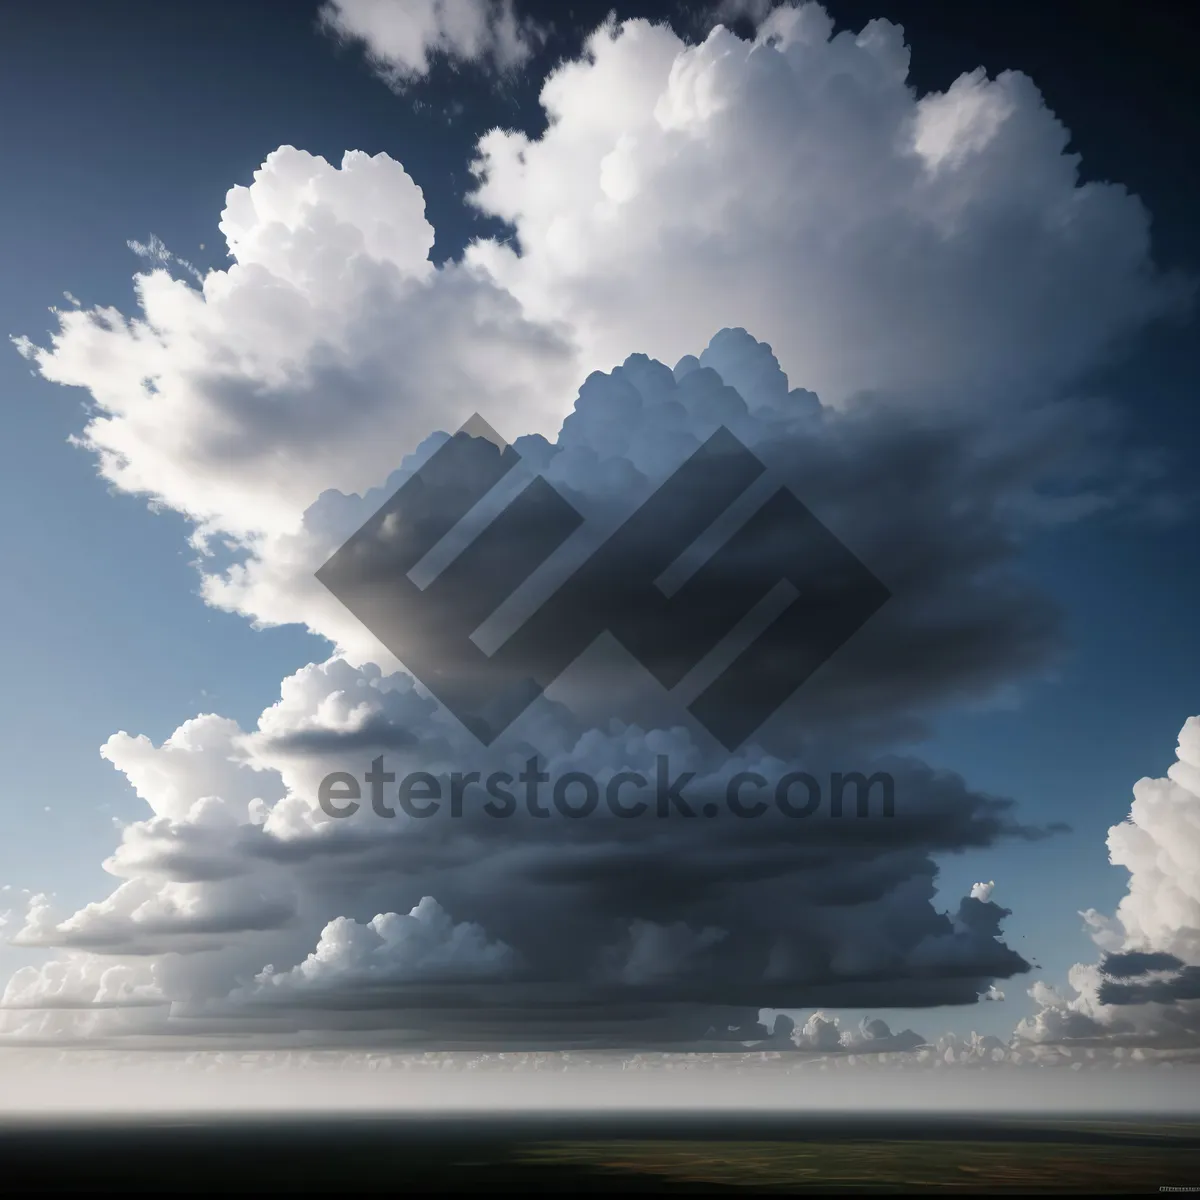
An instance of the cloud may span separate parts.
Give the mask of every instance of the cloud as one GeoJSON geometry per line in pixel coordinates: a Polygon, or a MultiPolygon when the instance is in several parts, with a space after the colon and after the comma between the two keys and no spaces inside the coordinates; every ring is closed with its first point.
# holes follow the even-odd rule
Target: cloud
{"type": "Polygon", "coordinates": [[[1073,995],[1042,987],[1031,993],[1040,1009],[1018,1027],[1018,1036],[1037,1042],[1091,1041],[1119,1045],[1200,1047],[1200,717],[1190,717],[1179,734],[1176,760],[1164,779],[1142,779],[1133,787],[1134,798],[1128,818],[1108,831],[1110,861],[1129,870],[1128,890],[1111,920],[1092,910],[1083,914],[1098,945],[1106,951],[1098,964],[1076,964],[1069,977],[1073,995]]]}
{"type": "Polygon", "coordinates": [[[76,1043],[103,1036],[135,1036],[166,1029],[169,1005],[158,983],[155,965],[144,958],[124,961],[87,953],[71,953],[36,966],[21,967],[9,978],[0,1001],[0,1021],[8,1038],[26,1044],[46,1043],[53,1044],[76,1043]]]}
{"type": "Polygon", "coordinates": [[[113,734],[101,749],[101,756],[124,774],[137,795],[151,805],[156,816],[182,820],[192,817],[197,825],[210,825],[225,817],[234,822],[245,820],[250,806],[256,799],[270,801],[280,798],[280,789],[269,777],[245,769],[248,759],[240,729],[235,721],[211,713],[188,720],[157,748],[144,736],[133,737],[124,732],[113,734]]]}
{"type": "Polygon", "coordinates": [[[291,531],[322,490],[375,488],[426,435],[482,411],[503,433],[554,432],[586,374],[618,365],[635,349],[670,365],[704,347],[718,329],[745,327],[774,349],[783,373],[837,408],[864,391],[886,396],[888,408],[930,402],[1012,409],[1067,383],[1181,300],[1182,284],[1153,265],[1146,210],[1118,184],[1080,184],[1066,133],[1024,75],[962,76],[945,96],[917,97],[906,81],[908,55],[898,28],[883,21],[832,37],[822,9],[779,9],[754,44],[719,29],[697,47],[643,20],[603,26],[582,55],[551,73],[541,97],[551,124],[540,138],[495,130],[480,141],[474,204],[512,224],[515,240],[476,242],[461,261],[434,268],[427,258],[435,236],[418,187],[394,159],[349,151],[338,166],[289,146],[270,154],[250,186],[230,189],[220,225],[234,262],[196,287],[159,269],[138,277],[139,318],[110,309],[63,312],[49,349],[22,343],[46,378],[89,389],[99,412],[83,435],[111,481],[235,534],[291,531]]]}
{"type": "Polygon", "coordinates": [[[204,1021],[292,1038],[307,1030],[335,1040],[366,1028],[407,1039],[417,1030],[434,1045],[694,1045],[762,1039],[758,1009],[814,1001],[832,1005],[973,1003],[992,979],[1025,971],[1028,965],[999,939],[1003,908],[967,897],[952,916],[936,911],[932,852],[1024,835],[1009,802],[983,796],[913,759],[888,760],[901,802],[892,820],[819,812],[803,822],[769,814],[761,821],[698,817],[620,821],[601,810],[589,821],[534,817],[522,805],[506,820],[487,815],[479,783],[464,788],[461,814],[419,819],[376,816],[368,803],[349,820],[331,820],[314,803],[321,778],[338,769],[361,776],[375,758],[398,778],[416,769],[431,773],[449,796],[452,773],[506,769],[515,777],[535,753],[552,779],[583,769],[605,785],[619,769],[654,777],[658,757],[692,777],[684,796],[699,811],[740,769],[755,768],[780,776],[789,765],[753,745],[733,758],[679,728],[644,729],[618,722],[601,731],[557,704],[532,714],[521,737],[486,751],[404,675],[334,660],[298,671],[252,731],[235,734],[224,722],[192,722],[160,747],[128,737],[108,757],[133,775],[151,815],[127,826],[106,868],[123,880],[108,898],[60,918],[40,896],[31,903],[19,943],[150,964],[176,1033],[183,1037],[204,1021]],[[214,780],[236,805],[212,799],[214,780]]]}
{"type": "Polygon", "coordinates": [[[727,931],[713,927],[694,930],[682,921],[667,925],[635,919],[630,925],[628,937],[622,945],[615,947],[615,976],[622,982],[636,985],[668,979],[684,971],[696,957],[725,938],[727,931]]]}
{"type": "Polygon", "coordinates": [[[286,889],[277,893],[246,879],[188,880],[135,877],[117,887],[105,900],[89,904],[62,921],[52,919],[45,897],[34,897],[25,924],[12,940],[15,945],[90,948],[108,953],[144,955],[199,952],[220,944],[221,937],[251,931],[272,930],[285,925],[294,913],[294,904],[286,889]]]}
{"type": "Polygon", "coordinates": [[[525,64],[544,38],[544,32],[530,18],[517,18],[512,0],[330,0],[320,8],[320,23],[331,35],[346,43],[361,43],[372,66],[388,84],[397,90],[429,74],[434,59],[442,56],[454,63],[470,62],[487,65],[501,72],[509,72],[525,64]]]}
{"type": "MultiPolygon", "coordinates": [[[[1066,394],[1069,384],[1183,295],[1149,258],[1147,214],[1119,185],[1080,185],[1063,130],[1023,75],[964,75],[943,97],[914,94],[899,29],[882,21],[834,38],[822,9],[782,7],[765,19],[753,43],[718,29],[697,47],[648,22],[609,23],[545,82],[546,133],[491,132],[480,141],[473,204],[512,225],[512,239],[480,241],[439,267],[420,189],[394,159],[348,151],[339,164],[284,146],[227,199],[220,225],[233,261],[197,281],[152,242],[134,314],[78,307],[61,313],[48,347],[17,343],[48,381],[86,388],[94,405],[79,440],[114,486],[180,512],[195,524],[205,599],[260,624],[299,623],[331,640],[335,653],[294,673],[252,729],[212,713],[192,718],[162,743],[117,732],[101,751],[149,807],[104,865],[120,882],[110,896],[64,916],[39,897],[17,937],[86,975],[79,1002],[108,963],[143,971],[168,1006],[107,1007],[75,1016],[4,1014],[13,1036],[129,1035],[138,1028],[203,1039],[250,1031],[262,1042],[690,1047],[768,1040],[762,1009],[820,1009],[799,1033],[813,1048],[846,1046],[830,1008],[974,1004],[1029,966],[1003,939],[1004,909],[982,883],[948,913],[936,907],[937,855],[1053,832],[1016,817],[1015,806],[905,752],[941,708],[990,699],[1049,668],[1059,645],[1056,609],[1021,573],[1020,540],[1033,523],[1080,517],[1135,492],[1109,411],[1066,394]],[[546,592],[721,426],[761,459],[765,485],[788,488],[885,584],[889,599],[795,698],[730,754],[611,637],[594,645],[485,751],[315,578],[315,572],[474,411],[511,440],[521,485],[539,478],[583,517],[579,534],[530,586],[546,592]],[[684,772],[698,815],[638,820],[488,815],[472,772],[519,771],[537,754],[550,775],[684,772]],[[703,815],[738,772],[828,778],[845,769],[892,775],[895,815],[703,815]],[[368,788],[355,815],[335,821],[315,803],[323,777],[340,770],[360,778],[377,758],[389,773],[427,772],[450,795],[460,775],[461,815],[376,814],[368,788]]],[[[719,606],[779,574],[779,548],[761,540],[717,573],[719,606]]],[[[429,54],[485,45],[440,26],[386,51],[396,72],[423,70],[429,54]]],[[[1124,915],[1150,931],[1180,922],[1166,885],[1124,915]]],[[[332,19],[365,21],[383,39],[397,10],[339,4],[332,19]]],[[[645,642],[656,624],[606,596],[628,642],[645,642]]],[[[871,1025],[849,1041],[908,1051],[917,1035],[871,1025]]],[[[21,996],[52,998],[61,965],[21,984],[21,996]]],[[[1147,947],[1192,963],[1183,946],[1147,932],[1147,947]]],[[[669,626],[685,642],[704,619],[694,610],[669,626]]],[[[939,1049],[992,1060],[994,1045],[939,1049]]],[[[484,515],[513,499],[498,487],[484,515]]],[[[598,601],[578,594],[575,620],[598,601]]]]}
{"type": "Polygon", "coordinates": [[[451,979],[503,975],[512,967],[512,949],[501,942],[489,942],[482,927],[469,923],[456,924],[432,897],[425,896],[408,914],[380,913],[364,925],[343,917],[330,922],[322,931],[315,950],[303,961],[286,972],[277,972],[270,963],[255,979],[263,990],[314,990],[426,979],[451,979]]]}
{"type": "Polygon", "coordinates": [[[759,1045],[806,1056],[849,1056],[852,1062],[866,1055],[908,1055],[913,1051],[928,1044],[925,1038],[910,1029],[894,1034],[887,1022],[877,1018],[862,1018],[856,1026],[843,1029],[838,1015],[823,1011],[818,1011],[808,1015],[798,1028],[793,1017],[785,1013],[765,1016],[764,1025],[771,1028],[770,1037],[759,1045]]]}
{"type": "Polygon", "coordinates": [[[155,1006],[165,1003],[154,982],[152,970],[145,964],[113,964],[91,957],[80,955],[69,959],[50,962],[41,968],[25,967],[16,971],[6,986],[0,1007],[8,1009],[94,1008],[155,1006]]]}
{"type": "Polygon", "coordinates": [[[811,1015],[803,1028],[793,1036],[796,1043],[806,1048],[819,1051],[835,1050],[841,1048],[841,1037],[837,1020],[820,1011],[811,1015]]]}
{"type": "Polygon", "coordinates": [[[378,485],[421,440],[445,422],[457,428],[476,408],[511,413],[514,421],[533,429],[552,428],[575,379],[574,359],[560,331],[525,320],[516,301],[476,269],[455,262],[436,269],[427,259],[435,234],[425,217],[423,195],[399,163],[385,156],[348,151],[339,167],[290,146],[269,154],[250,186],[230,189],[220,223],[233,261],[228,269],[208,271],[200,288],[160,267],[136,277],[140,315],[131,319],[114,309],[72,309],[59,314],[59,329],[46,350],[19,343],[48,380],[90,389],[98,409],[80,437],[112,484],[191,517],[207,532],[234,535],[245,547],[267,535],[294,531],[305,509],[328,487],[355,491],[378,485]]]}
{"type": "MultiPolygon", "coordinates": [[[[1044,433],[994,444],[989,431],[972,422],[926,423],[864,403],[848,412],[825,408],[812,394],[790,387],[770,349],[742,330],[727,330],[673,370],[637,354],[615,370],[590,375],[557,438],[520,437],[513,444],[526,472],[512,488],[500,487],[480,506],[490,515],[531,477],[541,476],[585,518],[580,538],[564,543],[516,599],[506,627],[513,630],[545,597],[554,597],[536,628],[555,627],[564,645],[554,676],[604,627],[657,672],[676,679],[695,663],[693,643],[705,644],[713,604],[693,602],[684,588],[667,621],[637,581],[660,572],[634,566],[662,554],[662,523],[629,530],[602,555],[593,554],[604,537],[723,426],[767,467],[745,515],[780,485],[792,490],[856,557],[891,595],[796,701],[785,725],[790,747],[803,729],[871,738],[914,726],[920,715],[953,698],[985,696],[1022,669],[1038,670],[1053,660],[1058,640],[1058,613],[1016,572],[1012,498],[1036,485],[1044,433]],[[591,553],[586,573],[571,573],[591,553]]],[[[266,623],[300,619],[332,640],[351,661],[381,660],[379,644],[351,615],[316,592],[310,573],[380,505],[428,454],[420,452],[378,492],[363,498],[326,494],[306,513],[300,534],[208,584],[209,599],[266,623]]],[[[781,577],[781,562],[791,562],[768,537],[750,537],[705,568],[706,594],[724,593],[735,609],[743,593],[765,594],[781,577]]],[[[601,688],[592,669],[585,690],[598,711],[612,715],[615,691],[648,692],[620,663],[609,663],[609,687],[601,688]]],[[[542,648],[517,638],[493,656],[492,669],[523,679],[542,648]]],[[[477,586],[450,593],[448,583],[428,602],[440,621],[481,604],[477,586]]],[[[346,550],[375,587],[384,568],[376,559],[390,555],[390,535],[346,550]]],[[[661,686],[654,686],[649,715],[627,699],[626,718],[694,722],[682,705],[664,711],[661,686]]],[[[779,661],[802,654],[809,627],[780,631],[779,661]]],[[[395,639],[414,643],[417,614],[396,608],[395,639]]],[[[831,559],[822,578],[830,587],[845,568],[831,559]]],[[[747,706],[737,698],[716,702],[726,717],[747,706]]],[[[738,493],[709,495],[714,516],[738,493]]],[[[442,650],[437,671],[448,676],[457,668],[442,650]]],[[[377,620],[374,631],[393,645],[377,620]]]]}
{"type": "MultiPolygon", "coordinates": [[[[151,235],[148,243],[142,243],[132,238],[126,243],[132,251],[153,266],[167,269],[175,263],[198,281],[203,283],[203,275],[192,263],[171,253],[159,237],[151,235]]],[[[63,296],[77,308],[82,306],[68,291],[63,296]]]]}
{"type": "Polygon", "coordinates": [[[777,5],[780,0],[721,0],[711,8],[710,20],[718,22],[727,22],[742,19],[748,20],[757,27],[777,5]]]}
{"type": "Polygon", "coordinates": [[[743,325],[774,348],[784,373],[838,408],[863,391],[916,401],[1012,408],[1063,386],[1108,354],[1147,320],[1174,309],[1187,289],[1151,264],[1148,215],[1138,200],[1118,184],[1079,183],[1077,156],[1067,153],[1068,135],[1027,76],[1011,71],[989,79],[981,69],[962,76],[943,94],[917,95],[907,80],[909,56],[900,28],[883,20],[833,35],[829,15],[812,4],[777,8],[750,43],[719,27],[699,45],[686,45],[669,28],[642,21],[609,24],[594,32],[581,59],[564,63],[547,78],[541,97],[550,124],[539,138],[497,129],[481,139],[474,204],[513,226],[514,238],[473,244],[466,260],[484,264],[533,317],[566,319],[575,330],[586,369],[607,368],[635,344],[652,357],[673,363],[718,328],[743,325]]]}
{"type": "Polygon", "coordinates": [[[863,1018],[857,1028],[848,1030],[842,1034],[841,1043],[845,1049],[859,1053],[885,1053],[911,1051],[926,1043],[923,1037],[909,1029],[895,1034],[884,1020],[863,1018]]]}
{"type": "Polygon", "coordinates": [[[1175,955],[1161,952],[1129,951],[1130,952],[1109,954],[1104,957],[1101,966],[1103,973],[1111,979],[1124,979],[1164,971],[1170,972],[1178,970],[1185,965],[1175,955]]]}

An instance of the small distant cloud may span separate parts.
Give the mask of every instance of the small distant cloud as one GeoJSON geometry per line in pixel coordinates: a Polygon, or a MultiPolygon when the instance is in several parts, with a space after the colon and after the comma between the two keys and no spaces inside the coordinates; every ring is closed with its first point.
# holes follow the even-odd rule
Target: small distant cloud
{"type": "Polygon", "coordinates": [[[511,0],[330,0],[320,9],[319,20],[323,29],[344,43],[361,43],[372,68],[396,91],[426,76],[437,57],[485,65],[503,74],[522,66],[545,39],[545,31],[530,19],[517,17],[511,0]]]}
{"type": "Polygon", "coordinates": [[[760,24],[777,5],[780,0],[721,0],[712,9],[712,19],[717,22],[725,22],[743,19],[750,21],[756,25],[760,24]]]}
{"type": "Polygon", "coordinates": [[[192,263],[173,254],[156,235],[151,234],[149,241],[144,243],[131,239],[126,242],[128,246],[136,255],[147,260],[154,268],[169,269],[172,264],[176,264],[199,281],[203,279],[202,273],[192,263]]]}

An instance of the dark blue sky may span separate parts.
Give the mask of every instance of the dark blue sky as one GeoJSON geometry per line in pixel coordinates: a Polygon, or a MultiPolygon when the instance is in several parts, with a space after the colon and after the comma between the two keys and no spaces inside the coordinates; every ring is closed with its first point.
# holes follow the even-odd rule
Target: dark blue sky
{"type": "MultiPolygon", "coordinates": [[[[539,131],[538,87],[548,65],[577,48],[606,12],[687,20],[687,5],[620,4],[524,5],[555,25],[555,34],[524,76],[501,87],[473,70],[436,66],[429,80],[402,97],[391,93],[352,50],[315,31],[315,3],[50,2],[6,5],[0,16],[0,101],[8,118],[0,147],[0,327],[42,341],[65,288],[85,303],[130,307],[134,259],[125,242],[155,235],[199,268],[223,264],[225,251],[216,224],[229,186],[246,182],[268,152],[287,142],[336,161],[347,148],[392,154],[424,189],[439,258],[458,254],[468,238],[493,229],[461,204],[474,140],[495,124],[539,131]]],[[[242,618],[211,611],[199,600],[179,517],[149,514],[139,499],[107,495],[89,456],[66,443],[82,427],[81,396],[32,378],[27,364],[13,352],[0,356],[5,563],[0,600],[9,677],[2,708],[8,786],[0,823],[0,881],[22,888],[50,876],[66,903],[91,899],[113,837],[110,818],[139,808],[96,748],[118,728],[164,738],[183,718],[210,708],[249,722],[277,696],[278,678],[313,658],[317,641],[290,628],[254,634],[242,618]]],[[[1076,910],[1090,905],[1111,910],[1125,879],[1105,864],[1104,832],[1127,811],[1131,783],[1170,764],[1175,732],[1200,706],[1200,561],[1194,512],[1171,524],[1095,521],[1031,547],[1031,567],[1066,607],[1072,654],[1061,682],[1037,687],[1018,710],[949,717],[928,757],[964,771],[980,787],[1016,796],[1033,821],[1067,820],[1074,834],[946,866],[948,893],[975,877],[1037,882],[1037,899],[1012,919],[1013,943],[1038,938],[1036,954],[1053,975],[1084,952],[1076,910]]],[[[1194,114],[1200,110],[1195,17],[1184,4],[828,2],[840,26],[884,16],[903,25],[913,49],[912,80],[922,89],[941,88],[975,66],[1027,71],[1070,131],[1086,178],[1119,180],[1142,197],[1153,216],[1154,251],[1160,263],[1200,276],[1200,171],[1194,114]]],[[[1195,317],[1188,324],[1156,331],[1089,386],[1120,401],[1131,417],[1131,441],[1165,451],[1170,489],[1186,506],[1200,459],[1200,340],[1195,317]]]]}

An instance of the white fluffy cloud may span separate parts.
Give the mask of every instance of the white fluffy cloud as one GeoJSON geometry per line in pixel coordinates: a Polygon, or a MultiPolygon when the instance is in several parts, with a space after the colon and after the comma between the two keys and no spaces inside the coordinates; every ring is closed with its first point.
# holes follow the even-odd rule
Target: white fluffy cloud
{"type": "Polygon", "coordinates": [[[227,814],[234,822],[244,822],[255,800],[275,801],[282,795],[271,777],[255,773],[249,766],[240,728],[233,720],[210,714],[188,720],[157,748],[145,736],[133,737],[123,732],[114,734],[101,749],[101,755],[126,776],[135,792],[150,805],[156,816],[211,824],[227,814]]]}
{"type": "Polygon", "coordinates": [[[1133,787],[1134,798],[1128,818],[1108,831],[1110,861],[1129,870],[1128,890],[1111,919],[1091,909],[1082,914],[1096,943],[1106,953],[1098,964],[1077,964],[1069,974],[1070,995],[1041,984],[1030,991],[1040,1010],[1017,1029],[1020,1037],[1037,1042],[1062,1042],[1080,1039],[1134,1044],[1200,1047],[1200,717],[1191,717],[1180,732],[1176,760],[1164,779],[1143,778],[1133,787]]]}
{"type": "Polygon", "coordinates": [[[99,411],[81,435],[110,481],[246,541],[295,529],[304,510],[328,487],[357,492],[381,483],[415,445],[437,427],[457,427],[479,408],[520,428],[553,430],[576,386],[574,359],[560,333],[524,318],[518,303],[475,267],[452,263],[437,269],[427,259],[434,237],[420,190],[397,161],[348,151],[339,167],[290,146],[270,154],[249,186],[230,189],[220,223],[234,263],[208,273],[200,287],[159,267],[136,278],[141,314],[131,319],[112,309],[62,311],[50,348],[20,344],[48,380],[89,389],[99,411]]]}
{"type": "Polygon", "coordinates": [[[386,982],[404,982],[422,979],[456,979],[502,975],[510,971],[514,956],[511,948],[501,942],[491,942],[479,924],[455,923],[433,898],[426,896],[408,914],[380,913],[364,925],[341,916],[324,927],[313,953],[288,971],[277,972],[271,963],[255,979],[261,989],[297,989],[314,990],[386,982]]]}
{"type": "Polygon", "coordinates": [[[540,138],[498,129],[481,139],[475,204],[515,227],[515,243],[482,242],[466,258],[485,265],[535,319],[566,318],[574,330],[586,369],[609,367],[636,345],[651,356],[673,363],[713,330],[741,324],[775,349],[785,373],[836,406],[861,392],[1010,406],[1063,384],[1177,297],[1176,286],[1156,275],[1148,259],[1148,216],[1139,201],[1117,184],[1079,183],[1077,157],[1067,153],[1068,131],[1047,108],[1033,81],[1018,72],[964,74],[944,94],[916,95],[907,79],[909,53],[899,28],[883,20],[832,35],[832,21],[819,6],[781,7],[766,19],[752,44],[719,27],[701,45],[685,45],[669,28],[639,21],[607,25],[591,36],[583,59],[565,63],[548,78],[541,94],[550,125],[540,138]]]}
{"type": "Polygon", "coordinates": [[[789,1014],[766,1014],[765,1024],[772,1027],[771,1038],[764,1044],[779,1049],[820,1056],[849,1056],[852,1061],[864,1055],[908,1055],[913,1051],[928,1045],[925,1038],[910,1029],[895,1034],[886,1021],[876,1018],[863,1018],[856,1027],[843,1028],[839,1017],[833,1013],[818,1011],[809,1015],[799,1027],[789,1014]]]}
{"type": "Polygon", "coordinates": [[[1129,818],[1109,831],[1108,840],[1111,862],[1130,871],[1129,892],[1119,905],[1115,917],[1123,938],[1122,950],[1158,951],[1176,955],[1194,966],[1200,966],[1200,717],[1191,717],[1179,733],[1176,762],[1169,768],[1166,779],[1143,779],[1136,784],[1129,818]]]}
{"type": "Polygon", "coordinates": [[[453,61],[486,64],[505,72],[525,64],[541,39],[541,32],[532,21],[517,18],[512,0],[330,0],[321,9],[320,18],[327,31],[344,41],[362,44],[373,67],[392,87],[400,88],[428,74],[433,59],[441,55],[453,61]]]}
{"type": "Polygon", "coordinates": [[[417,184],[388,156],[348,152],[339,167],[289,146],[270,155],[249,187],[231,188],[220,224],[234,263],[206,275],[200,288],[158,269],[138,278],[139,317],[112,310],[64,310],[49,348],[21,343],[46,378],[88,389],[99,412],[83,434],[111,481],[239,536],[294,530],[304,510],[329,486],[352,492],[379,485],[424,436],[480,411],[504,434],[553,431],[587,372],[611,369],[635,349],[673,365],[725,327],[747,327],[774,349],[784,373],[835,406],[866,390],[908,403],[932,398],[1014,405],[1062,384],[1177,300],[1181,289],[1149,260],[1148,215],[1119,184],[1079,184],[1065,131],[1024,75],[963,75],[944,96],[917,97],[906,82],[908,53],[898,28],[883,21],[834,36],[823,9],[811,5],[775,11],[752,44],[717,28],[701,46],[688,45],[668,28],[637,20],[598,29],[581,58],[556,68],[541,93],[551,124],[540,138],[495,130],[480,141],[474,204],[514,225],[516,243],[484,240],[441,269],[427,261],[434,237],[417,184]]]}

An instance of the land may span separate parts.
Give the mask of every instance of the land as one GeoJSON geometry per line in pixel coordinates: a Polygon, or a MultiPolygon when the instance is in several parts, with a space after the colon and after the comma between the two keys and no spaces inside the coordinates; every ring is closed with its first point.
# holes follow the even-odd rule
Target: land
{"type": "Polygon", "coordinates": [[[814,1117],[810,1114],[636,1114],[619,1115],[289,1118],[253,1116],[58,1122],[15,1121],[0,1127],[0,1160],[7,1178],[25,1179],[42,1191],[264,1192],[698,1192],[984,1192],[1137,1193],[1172,1188],[1200,1190],[1200,1122],[1142,1118],[1098,1119],[913,1116],[814,1117]]]}

